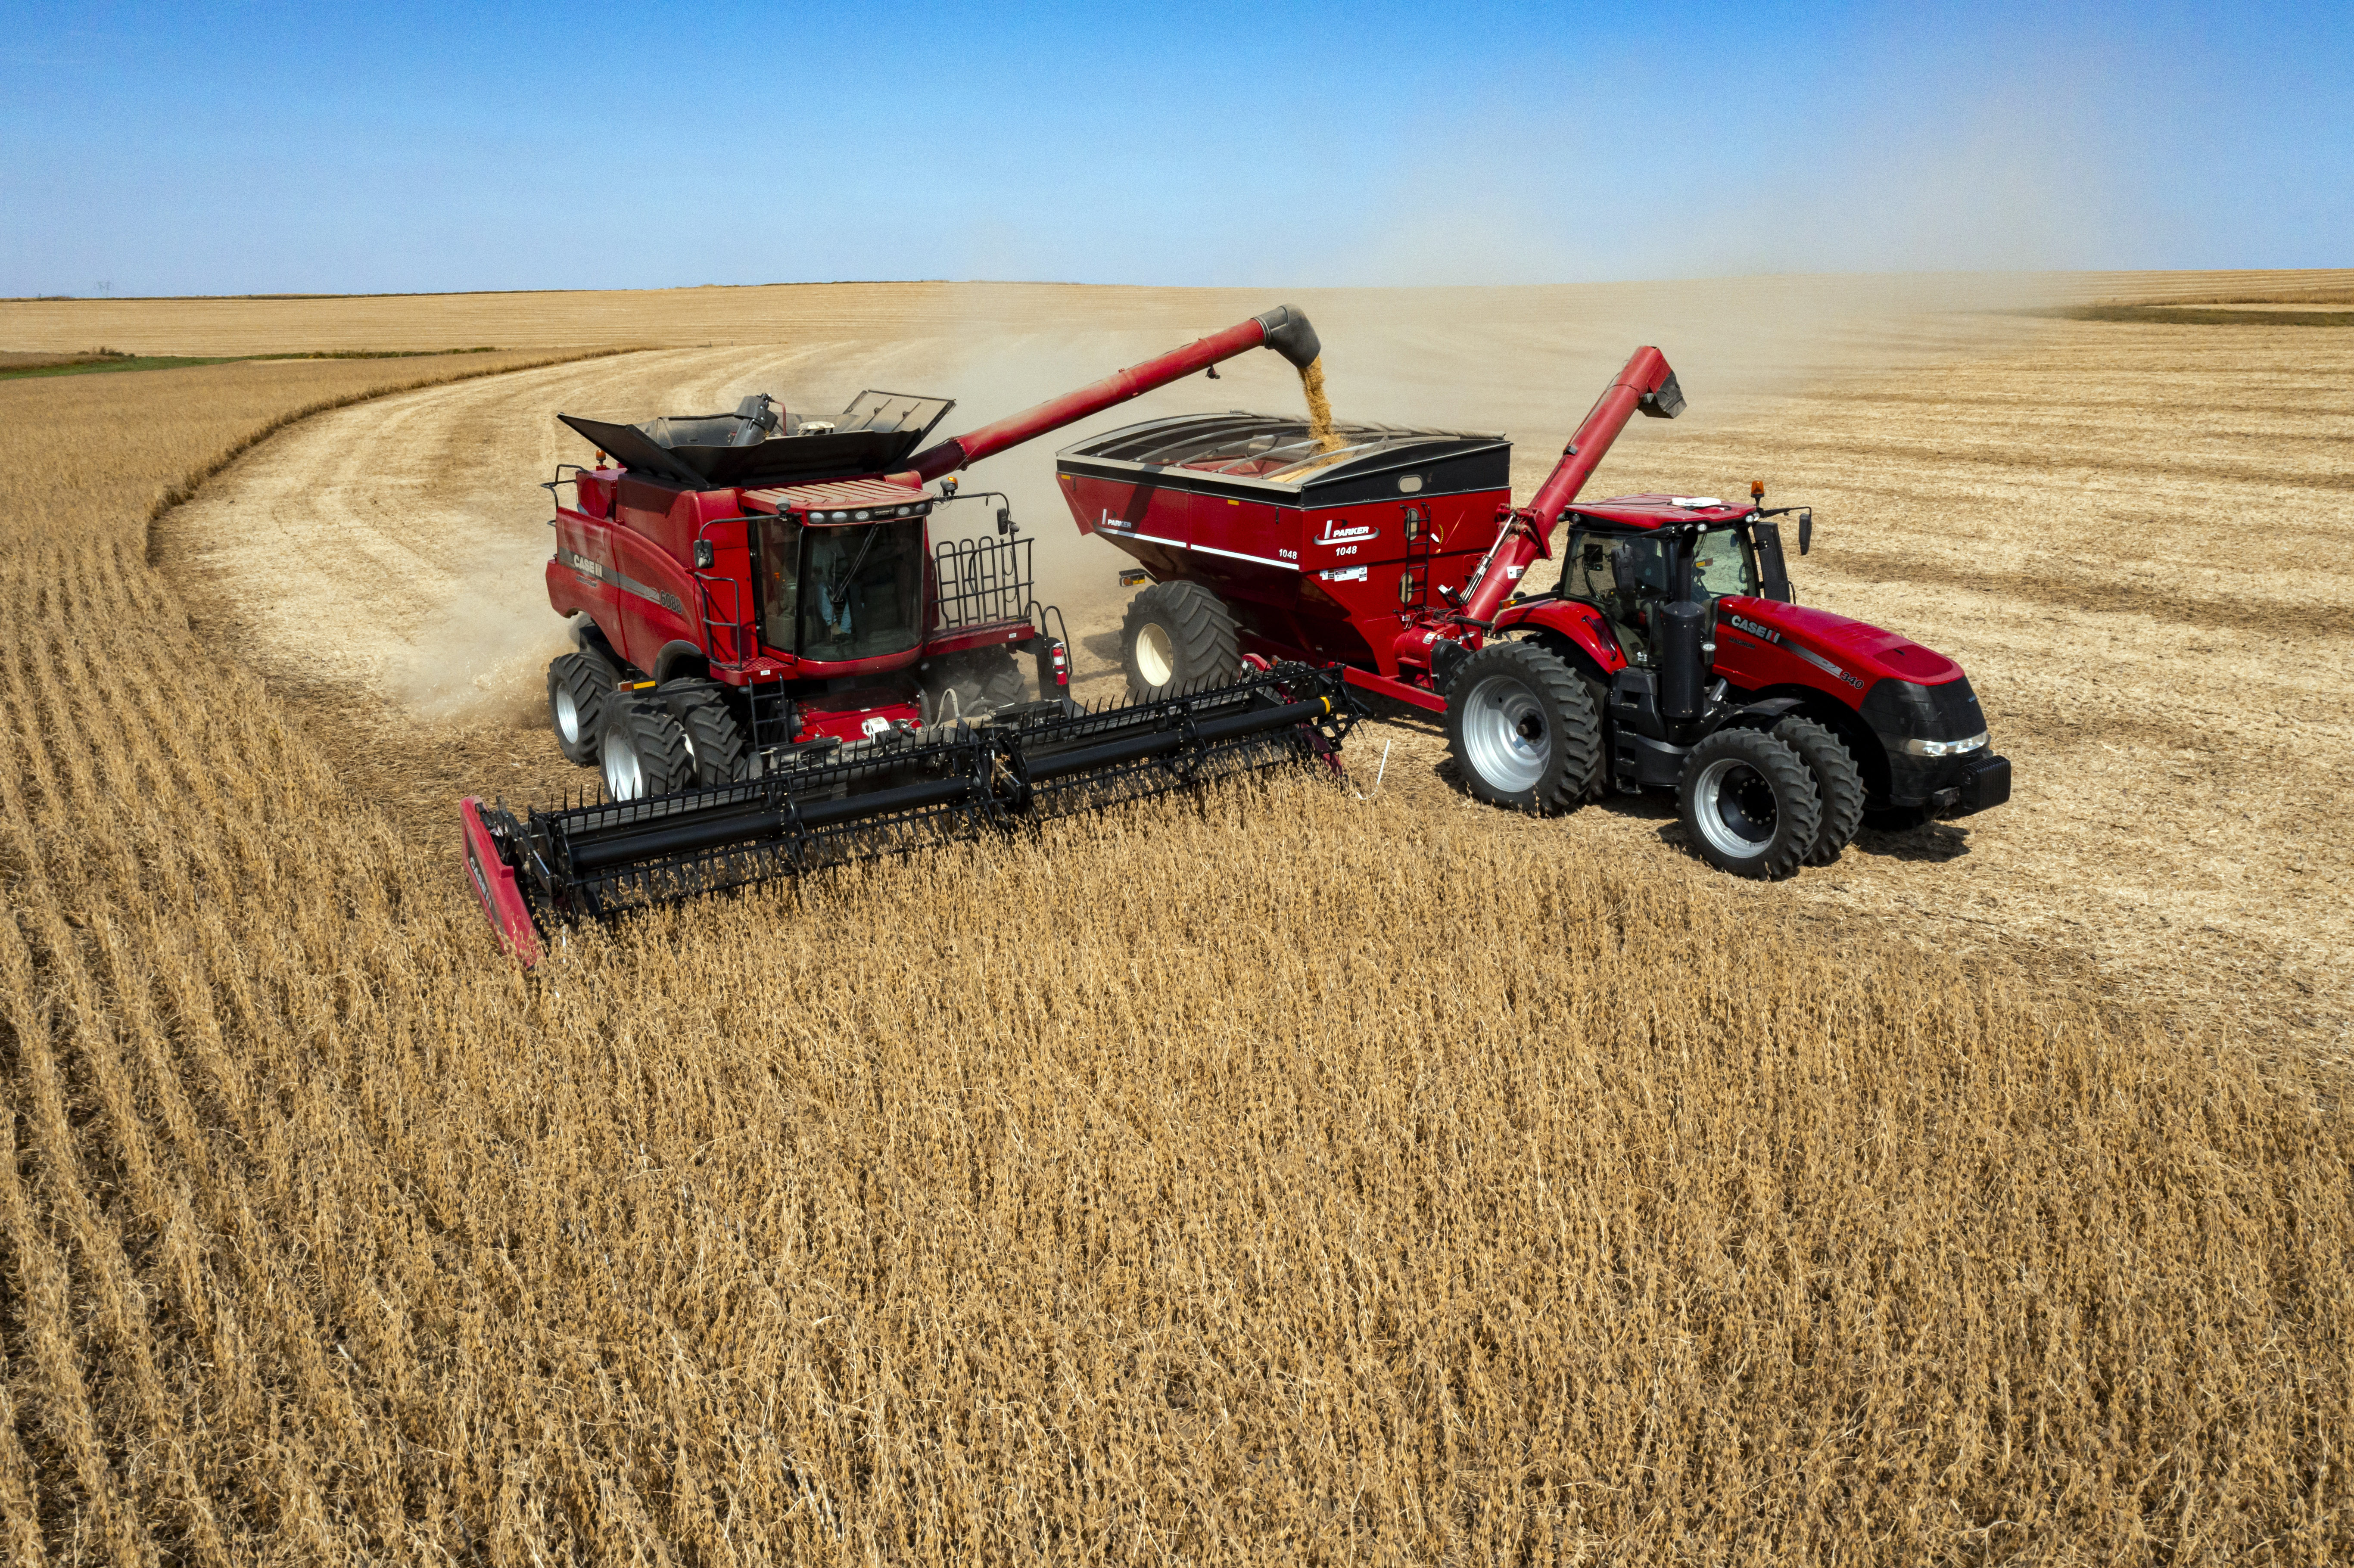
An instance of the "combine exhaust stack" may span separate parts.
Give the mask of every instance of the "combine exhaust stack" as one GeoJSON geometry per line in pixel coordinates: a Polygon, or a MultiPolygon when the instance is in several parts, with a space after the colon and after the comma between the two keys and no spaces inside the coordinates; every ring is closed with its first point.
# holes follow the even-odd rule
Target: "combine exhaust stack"
{"type": "Polygon", "coordinates": [[[1288,763],[1336,758],[1339,746],[1361,711],[1339,673],[1286,664],[1213,690],[1102,710],[1026,715],[1009,724],[941,726],[912,738],[825,749],[756,779],[633,801],[609,801],[520,815],[470,797],[461,805],[466,865],[485,912],[519,959],[532,963],[550,926],[587,918],[602,919],[662,902],[955,842],[1288,763]]]}

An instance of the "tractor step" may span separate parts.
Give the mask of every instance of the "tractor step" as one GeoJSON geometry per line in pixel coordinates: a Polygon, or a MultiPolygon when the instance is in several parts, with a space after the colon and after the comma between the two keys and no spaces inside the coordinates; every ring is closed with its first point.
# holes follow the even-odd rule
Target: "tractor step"
{"type": "Polygon", "coordinates": [[[1266,768],[1321,758],[1332,761],[1362,709],[1337,668],[1279,665],[1231,685],[1091,711],[1047,703],[979,726],[955,726],[806,756],[751,780],[654,798],[516,813],[471,798],[461,802],[464,855],[480,901],[506,944],[527,964],[536,959],[539,935],[557,923],[607,918],[662,902],[898,853],[1161,794],[1266,768]]]}

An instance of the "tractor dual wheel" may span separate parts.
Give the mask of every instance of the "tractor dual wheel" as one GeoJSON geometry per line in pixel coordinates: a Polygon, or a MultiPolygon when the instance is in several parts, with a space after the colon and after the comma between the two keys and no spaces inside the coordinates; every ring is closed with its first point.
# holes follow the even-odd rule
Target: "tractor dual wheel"
{"type": "Polygon", "coordinates": [[[1816,843],[1823,813],[1813,776],[1797,750],[1774,735],[1752,728],[1720,729],[1697,742],[1686,758],[1678,791],[1679,817],[1696,851],[1709,863],[1736,875],[1770,880],[1794,875],[1816,843]]]}
{"type": "Polygon", "coordinates": [[[1835,863],[1856,832],[1864,816],[1865,787],[1849,747],[1829,728],[1811,720],[1794,716],[1777,722],[1771,733],[1797,753],[1813,779],[1820,808],[1820,821],[1815,841],[1805,855],[1806,864],[1819,866],[1835,863]]]}
{"type": "Polygon", "coordinates": [[[1449,684],[1446,719],[1447,743],[1473,796],[1490,803],[1553,812],[1573,809],[1594,791],[1602,760],[1600,721],[1586,686],[1561,657],[1531,641],[1490,644],[1459,663],[1449,684]]]}
{"type": "Polygon", "coordinates": [[[1239,628],[1231,611],[1214,593],[1195,583],[1181,581],[1153,584],[1131,599],[1121,630],[1122,665],[1130,696],[1142,701],[1229,683],[1238,678],[1242,662],[1239,628]]]}
{"type": "Polygon", "coordinates": [[[616,691],[618,673],[599,654],[578,651],[555,659],[547,669],[547,689],[550,722],[562,754],[578,766],[596,765],[604,708],[616,691]]]}

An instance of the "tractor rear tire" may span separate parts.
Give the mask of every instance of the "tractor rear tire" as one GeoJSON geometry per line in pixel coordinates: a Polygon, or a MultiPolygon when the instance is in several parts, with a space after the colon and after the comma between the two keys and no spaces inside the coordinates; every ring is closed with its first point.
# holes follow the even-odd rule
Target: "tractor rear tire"
{"type": "Polygon", "coordinates": [[[613,694],[619,679],[614,668],[598,654],[578,651],[555,659],[548,667],[547,686],[550,723],[563,756],[578,766],[596,766],[604,706],[613,694]]]}
{"type": "Polygon", "coordinates": [[[1600,721],[1585,684],[1564,660],[1532,641],[1490,643],[1459,663],[1449,684],[1445,724],[1448,745],[1472,795],[1485,802],[1552,813],[1572,810],[1594,792],[1603,757],[1600,721]]]}
{"type": "Polygon", "coordinates": [[[1754,728],[1720,729],[1698,741],[1686,758],[1678,791],[1679,816],[1695,851],[1708,863],[1733,874],[1764,880],[1785,878],[1797,872],[1820,832],[1822,810],[1813,777],[1795,749],[1771,734],[1754,728]]]}
{"type": "Polygon", "coordinates": [[[666,697],[665,705],[681,727],[692,758],[695,787],[711,788],[741,780],[747,774],[748,748],[743,728],[723,695],[716,690],[703,686],[666,697]]]}
{"type": "Polygon", "coordinates": [[[1135,596],[1126,612],[1121,631],[1122,665],[1131,698],[1153,699],[1231,683],[1239,677],[1241,666],[1240,630],[1232,612],[1214,593],[1195,583],[1179,581],[1152,584],[1135,596]]]}
{"type": "Polygon", "coordinates": [[[600,758],[607,794],[615,800],[630,800],[673,793],[693,787],[695,770],[695,758],[683,726],[663,703],[631,691],[616,692],[605,705],[600,739],[600,758]]]}
{"type": "Polygon", "coordinates": [[[1849,747],[1829,728],[1808,719],[1791,715],[1775,726],[1771,734],[1796,751],[1814,779],[1821,811],[1817,837],[1804,858],[1807,865],[1828,865],[1837,861],[1861,824],[1864,812],[1865,787],[1849,747]]]}

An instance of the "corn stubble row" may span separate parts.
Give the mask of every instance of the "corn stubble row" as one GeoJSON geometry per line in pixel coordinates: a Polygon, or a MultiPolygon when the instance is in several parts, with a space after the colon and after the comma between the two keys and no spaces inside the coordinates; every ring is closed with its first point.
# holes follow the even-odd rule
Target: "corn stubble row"
{"type": "MultiPolygon", "coordinates": [[[[1686,885],[1645,859],[1566,864],[1490,820],[1282,779],[575,934],[528,980],[495,958],[448,854],[416,853],[339,784],[254,682],[195,642],[140,543],[143,499],[77,491],[64,471],[9,500],[17,533],[1,557],[0,975],[8,1158],[0,1160],[0,1510],[10,1559],[124,1563],[971,1561],[2326,1561],[2349,1552],[2349,1135],[2333,1080],[2256,1072],[2240,1053],[1889,952],[1832,948],[1754,891],[1686,885]]],[[[163,442],[154,459],[159,485],[194,464],[163,442]]]]}

